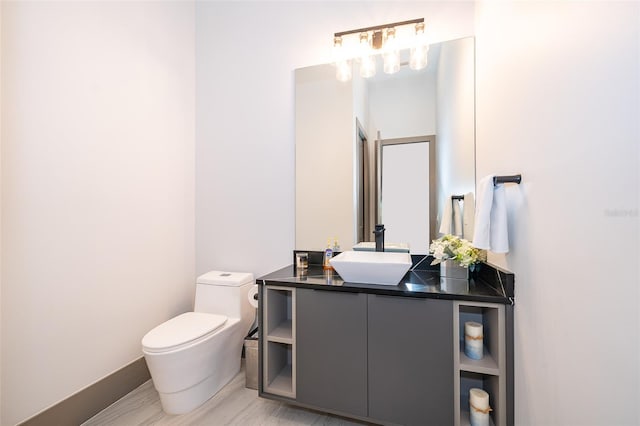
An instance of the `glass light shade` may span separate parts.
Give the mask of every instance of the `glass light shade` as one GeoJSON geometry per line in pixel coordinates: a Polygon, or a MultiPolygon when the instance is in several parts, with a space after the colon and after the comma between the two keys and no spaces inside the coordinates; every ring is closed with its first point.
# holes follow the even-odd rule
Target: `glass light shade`
{"type": "Polygon", "coordinates": [[[372,53],[368,33],[360,33],[360,49],[361,53],[360,60],[360,77],[366,78],[373,77],[376,73],[375,61],[375,57],[372,53]]]}
{"type": "Polygon", "coordinates": [[[334,61],[336,68],[336,77],[339,81],[344,82],[349,81],[352,77],[351,61],[346,58],[346,54],[342,45],[342,37],[335,37],[334,40],[334,50],[333,48],[334,61]]]}
{"type": "Polygon", "coordinates": [[[338,81],[345,82],[351,80],[352,76],[352,72],[351,61],[347,60],[343,60],[336,62],[336,77],[338,81]]]}
{"type": "Polygon", "coordinates": [[[415,38],[415,42],[414,46],[410,50],[410,68],[414,70],[419,70],[425,68],[427,65],[428,53],[429,47],[427,43],[424,28],[425,30],[425,25],[423,21],[422,23],[416,24],[415,29],[416,34],[415,38]]]}
{"type": "Polygon", "coordinates": [[[426,67],[428,63],[428,53],[429,47],[426,45],[416,46],[411,48],[410,54],[410,58],[409,65],[410,63],[410,68],[414,70],[418,70],[422,69],[426,67]]]}
{"type": "Polygon", "coordinates": [[[392,74],[398,72],[400,68],[400,57],[396,42],[395,31],[394,27],[387,29],[387,37],[384,46],[384,52],[383,56],[384,62],[384,72],[388,74],[392,74]]]}

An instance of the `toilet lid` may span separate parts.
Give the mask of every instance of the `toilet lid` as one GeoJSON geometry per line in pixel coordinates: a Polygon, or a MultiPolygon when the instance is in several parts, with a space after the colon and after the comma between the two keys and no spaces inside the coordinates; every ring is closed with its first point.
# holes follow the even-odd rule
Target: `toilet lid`
{"type": "Polygon", "coordinates": [[[195,312],[187,312],[171,319],[149,331],[142,339],[142,346],[147,349],[155,351],[162,350],[168,350],[174,347],[182,345],[198,339],[216,330],[225,324],[227,320],[226,316],[214,314],[195,312]]]}

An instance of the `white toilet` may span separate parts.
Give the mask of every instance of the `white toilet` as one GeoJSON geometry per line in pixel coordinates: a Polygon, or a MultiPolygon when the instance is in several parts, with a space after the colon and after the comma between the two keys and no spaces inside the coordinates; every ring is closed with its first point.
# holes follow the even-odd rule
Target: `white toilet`
{"type": "Polygon", "coordinates": [[[182,314],[167,321],[148,332],[142,339],[143,352],[155,387],[159,393],[163,410],[170,414],[184,414],[196,408],[214,395],[239,372],[243,342],[255,318],[255,310],[248,301],[248,293],[255,281],[251,273],[231,273],[212,271],[197,278],[194,311],[182,314]]]}

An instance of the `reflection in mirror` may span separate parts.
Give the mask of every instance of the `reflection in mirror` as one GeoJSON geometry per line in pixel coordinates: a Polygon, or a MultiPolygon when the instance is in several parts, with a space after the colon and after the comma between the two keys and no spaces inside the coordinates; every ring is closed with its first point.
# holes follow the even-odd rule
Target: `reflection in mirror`
{"type": "Polygon", "coordinates": [[[400,72],[392,75],[383,74],[367,79],[360,78],[356,67],[351,82],[338,82],[335,78],[335,69],[330,63],[296,70],[296,239],[295,248],[302,250],[323,250],[328,239],[338,238],[342,250],[348,250],[359,241],[372,241],[371,231],[376,222],[384,224],[387,231],[386,242],[410,243],[412,254],[426,254],[430,240],[435,239],[445,202],[451,202],[451,196],[475,192],[474,44],[473,37],[431,45],[429,52],[429,64],[424,70],[415,71],[403,66],[400,72]],[[432,138],[425,144],[397,144],[392,141],[432,138]],[[418,185],[429,174],[428,184],[418,185]]]}
{"type": "Polygon", "coordinates": [[[377,191],[377,223],[390,224],[386,237],[388,241],[408,243],[409,247],[415,249],[421,247],[435,231],[435,190],[431,192],[430,187],[435,187],[435,137],[431,136],[377,140],[376,149],[377,191]],[[407,189],[412,195],[407,196],[407,189]]]}

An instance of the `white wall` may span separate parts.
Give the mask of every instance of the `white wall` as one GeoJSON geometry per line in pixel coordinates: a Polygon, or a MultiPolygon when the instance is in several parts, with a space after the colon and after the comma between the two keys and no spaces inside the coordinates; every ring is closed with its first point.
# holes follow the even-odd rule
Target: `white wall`
{"type": "Polygon", "coordinates": [[[474,9],[472,2],[448,2],[401,3],[397,2],[203,2],[196,5],[197,36],[196,219],[197,273],[212,269],[249,271],[259,275],[290,263],[294,244],[294,68],[331,62],[333,32],[424,16],[431,23],[430,36],[433,42],[473,35],[474,9]]]}
{"type": "MultiPolygon", "coordinates": [[[[441,221],[445,203],[451,202],[451,195],[463,195],[471,192],[475,193],[475,92],[474,39],[465,38],[442,44],[438,64],[436,122],[437,132],[436,147],[438,168],[437,173],[438,193],[438,228],[441,221]]],[[[466,239],[471,240],[473,236],[463,235],[466,239]]],[[[475,208],[463,204],[462,208],[475,208]]]]}
{"type": "Polygon", "coordinates": [[[640,5],[636,2],[547,2],[487,3],[477,9],[477,177],[492,173],[522,173],[522,185],[507,187],[511,252],[504,258],[493,258],[516,273],[515,332],[515,373],[516,425],[639,425],[640,377],[639,329],[639,233],[638,200],[639,195],[640,39],[640,5]]]}
{"type": "Polygon", "coordinates": [[[296,70],[296,98],[295,133],[297,142],[295,154],[295,177],[296,247],[305,250],[322,250],[326,248],[327,240],[337,238],[344,246],[352,247],[354,239],[354,192],[353,181],[355,120],[353,118],[353,86],[351,82],[338,82],[335,76],[335,67],[328,65],[304,68],[296,70]]]}
{"type": "Polygon", "coordinates": [[[20,422],[141,356],[140,340],[146,331],[164,320],[192,306],[194,275],[194,110],[195,100],[194,3],[144,2],[2,2],[2,267],[2,425],[20,422]]]}
{"type": "Polygon", "coordinates": [[[377,131],[381,131],[381,139],[387,139],[431,135],[436,134],[436,82],[435,71],[428,69],[418,72],[403,67],[401,71],[404,75],[400,78],[385,79],[372,81],[368,84],[369,90],[369,97],[370,121],[369,132],[374,140],[377,136],[377,131]]]}

